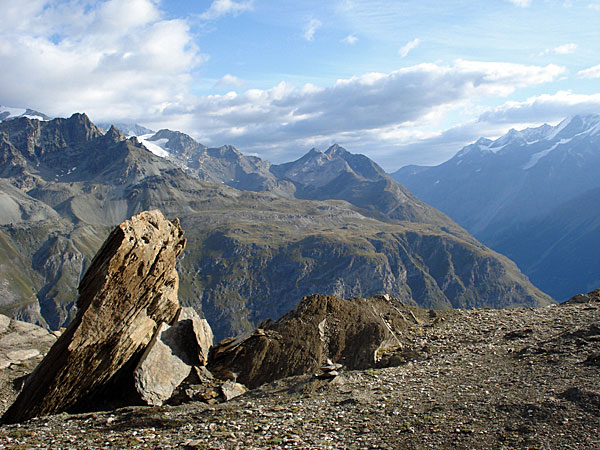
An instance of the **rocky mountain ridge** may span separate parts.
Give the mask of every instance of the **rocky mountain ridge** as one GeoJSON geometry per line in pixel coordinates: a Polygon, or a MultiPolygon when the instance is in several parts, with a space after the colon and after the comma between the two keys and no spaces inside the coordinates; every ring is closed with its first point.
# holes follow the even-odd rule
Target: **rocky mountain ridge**
{"type": "Polygon", "coordinates": [[[391,175],[405,185],[419,197],[447,214],[484,243],[514,259],[522,270],[540,287],[559,299],[566,300],[573,292],[589,290],[595,286],[598,276],[562,276],[566,273],[587,273],[590,262],[597,268],[599,262],[593,253],[600,231],[594,216],[592,204],[589,200],[600,186],[597,174],[600,169],[600,115],[569,117],[556,126],[545,125],[520,131],[513,130],[494,141],[483,138],[464,148],[448,161],[436,167],[407,166],[391,175]],[[578,252],[571,250],[572,241],[577,241],[578,252]],[[560,230],[566,231],[570,236],[565,239],[560,230]],[[553,224],[561,223],[560,229],[553,224]],[[540,240],[540,234],[547,237],[540,240]]]}
{"type": "Polygon", "coordinates": [[[285,197],[312,200],[323,200],[334,199],[345,200],[365,210],[368,215],[377,215],[386,220],[402,220],[451,225],[445,217],[423,203],[405,188],[392,180],[381,167],[365,156],[352,154],[337,144],[333,145],[324,152],[314,148],[296,161],[277,165],[253,156],[244,155],[232,146],[209,148],[197,142],[187,134],[164,129],[154,134],[140,137],[141,141],[154,153],[175,163],[185,171],[205,181],[224,184],[238,189],[257,192],[268,191],[285,197]]]}
{"type": "Polygon", "coordinates": [[[320,291],[345,298],[387,293],[405,302],[439,308],[546,304],[552,300],[530,284],[510,261],[481,245],[447,217],[405,193],[397,184],[382,176],[372,162],[339,149],[327,156],[333,165],[343,160],[343,178],[349,175],[354,187],[340,200],[315,201],[292,198],[272,192],[241,191],[221,183],[206,183],[188,174],[168,160],[150,153],[136,138],[127,138],[114,127],[104,134],[84,114],[45,122],[22,118],[0,123],[1,197],[2,215],[10,220],[0,227],[0,274],[4,277],[1,312],[57,328],[71,321],[76,286],[111,227],[141,211],[158,208],[169,218],[179,217],[188,234],[188,246],[179,265],[182,305],[193,307],[208,319],[218,339],[249,330],[266,318],[278,317],[293,308],[301,297],[320,291]],[[370,197],[373,203],[360,204],[370,197]]]}
{"type": "Polygon", "coordinates": [[[26,117],[31,119],[46,120],[50,120],[51,118],[45,114],[35,110],[28,108],[14,108],[0,105],[0,122],[6,120],[10,120],[21,117],[26,117]]]}

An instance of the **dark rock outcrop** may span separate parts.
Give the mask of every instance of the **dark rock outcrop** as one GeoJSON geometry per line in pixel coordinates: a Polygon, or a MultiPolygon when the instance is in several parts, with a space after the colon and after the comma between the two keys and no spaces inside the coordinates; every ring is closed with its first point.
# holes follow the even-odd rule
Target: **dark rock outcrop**
{"type": "Polygon", "coordinates": [[[183,232],[177,220],[171,223],[158,211],[146,211],[124,222],[113,231],[95,257],[79,285],[78,311],[75,318],[28,380],[22,392],[3,417],[4,422],[15,422],[72,409],[110,381],[120,369],[140,356],[161,324],[173,322],[180,308],[177,297],[178,283],[175,261],[184,248],[183,232]]]}
{"type": "Polygon", "coordinates": [[[208,367],[215,376],[233,379],[252,388],[267,382],[294,375],[314,372],[330,359],[348,369],[361,369],[374,367],[383,350],[404,348],[401,332],[420,322],[409,307],[387,296],[378,296],[366,299],[362,298],[343,299],[327,295],[314,295],[303,298],[296,308],[275,322],[265,321],[254,332],[235,338],[226,339],[215,346],[210,357],[208,367]]]}
{"type": "Polygon", "coordinates": [[[600,288],[586,294],[578,294],[562,304],[563,305],[568,304],[589,303],[596,302],[600,302],[600,288]]]}

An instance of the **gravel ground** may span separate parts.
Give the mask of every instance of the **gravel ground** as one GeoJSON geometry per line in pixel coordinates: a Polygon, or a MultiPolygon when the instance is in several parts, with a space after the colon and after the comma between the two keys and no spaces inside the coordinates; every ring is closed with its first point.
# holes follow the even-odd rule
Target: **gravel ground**
{"type": "MultiPolygon", "coordinates": [[[[51,449],[111,448],[192,449],[468,449],[600,449],[600,304],[595,302],[535,309],[527,308],[500,310],[457,310],[438,313],[441,320],[434,325],[416,327],[410,331],[415,360],[399,367],[358,371],[344,371],[330,382],[308,375],[289,378],[260,387],[232,401],[215,405],[192,403],[177,406],[124,408],[116,411],[75,415],[63,414],[34,420],[21,424],[0,427],[0,449],[46,448],[51,449]]],[[[6,391],[11,385],[5,383],[3,397],[8,399],[6,391]]]]}

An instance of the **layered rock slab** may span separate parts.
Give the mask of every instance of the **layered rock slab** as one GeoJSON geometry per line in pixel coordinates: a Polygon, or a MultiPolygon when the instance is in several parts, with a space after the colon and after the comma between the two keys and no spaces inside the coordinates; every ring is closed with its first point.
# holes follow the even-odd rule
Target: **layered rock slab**
{"type": "Polygon", "coordinates": [[[213,336],[211,328],[205,319],[200,318],[194,308],[182,308],[176,323],[171,326],[165,323],[161,324],[152,341],[145,351],[133,373],[135,388],[140,397],[146,404],[159,406],[171,398],[175,390],[189,375],[193,367],[204,366],[208,357],[208,353],[213,341],[213,336]]]}
{"type": "Polygon", "coordinates": [[[186,245],[182,230],[177,220],[170,222],[158,211],[146,211],[135,216],[115,228],[96,255],[79,285],[78,310],[75,318],[30,377],[16,401],[3,416],[2,421],[10,423],[68,410],[108,383],[116,372],[133,359],[139,358],[161,324],[173,322],[180,308],[177,297],[178,279],[174,264],[186,245]]]}
{"type": "Polygon", "coordinates": [[[376,296],[368,299],[360,298],[344,299],[327,295],[313,295],[303,298],[296,308],[275,322],[266,321],[251,333],[222,341],[213,348],[208,366],[209,370],[222,379],[228,378],[253,388],[270,381],[294,375],[315,372],[329,359],[349,369],[362,369],[375,366],[379,355],[383,349],[402,349],[404,345],[402,332],[420,321],[411,308],[388,296],[376,296]]]}

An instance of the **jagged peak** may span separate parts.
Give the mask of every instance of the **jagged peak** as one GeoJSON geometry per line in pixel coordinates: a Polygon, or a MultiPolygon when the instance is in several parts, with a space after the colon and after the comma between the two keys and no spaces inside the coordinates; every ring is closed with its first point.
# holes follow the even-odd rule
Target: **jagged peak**
{"type": "Polygon", "coordinates": [[[154,134],[150,137],[147,137],[147,140],[154,141],[162,139],[166,139],[169,141],[176,141],[183,145],[191,145],[205,147],[189,135],[185,133],[164,128],[160,130],[154,134]]]}
{"type": "Polygon", "coordinates": [[[231,145],[225,145],[220,147],[207,149],[207,151],[211,152],[215,152],[222,156],[227,157],[232,157],[236,159],[239,159],[243,157],[243,154],[234,147],[231,145]]]}
{"type": "Polygon", "coordinates": [[[33,109],[29,108],[19,108],[11,107],[0,105],[0,123],[4,120],[11,120],[19,118],[24,118],[32,120],[48,121],[52,119],[52,117],[33,109]]]}
{"type": "Polygon", "coordinates": [[[325,153],[320,150],[314,147],[310,149],[304,156],[317,156],[322,155],[325,153]]]}
{"type": "Polygon", "coordinates": [[[345,149],[336,143],[332,145],[326,150],[325,154],[331,157],[336,156],[341,156],[349,152],[345,149]]]}
{"type": "Polygon", "coordinates": [[[165,128],[157,131],[152,137],[152,139],[171,138],[175,136],[185,136],[190,137],[187,135],[179,131],[170,130],[170,129],[165,128]]]}
{"type": "Polygon", "coordinates": [[[88,124],[93,124],[91,120],[87,115],[86,113],[82,113],[76,112],[71,115],[67,120],[70,121],[76,121],[88,124]]]}
{"type": "Polygon", "coordinates": [[[115,142],[121,141],[126,139],[126,137],[115,125],[111,125],[110,129],[105,133],[104,138],[105,139],[110,141],[115,142]]]}

